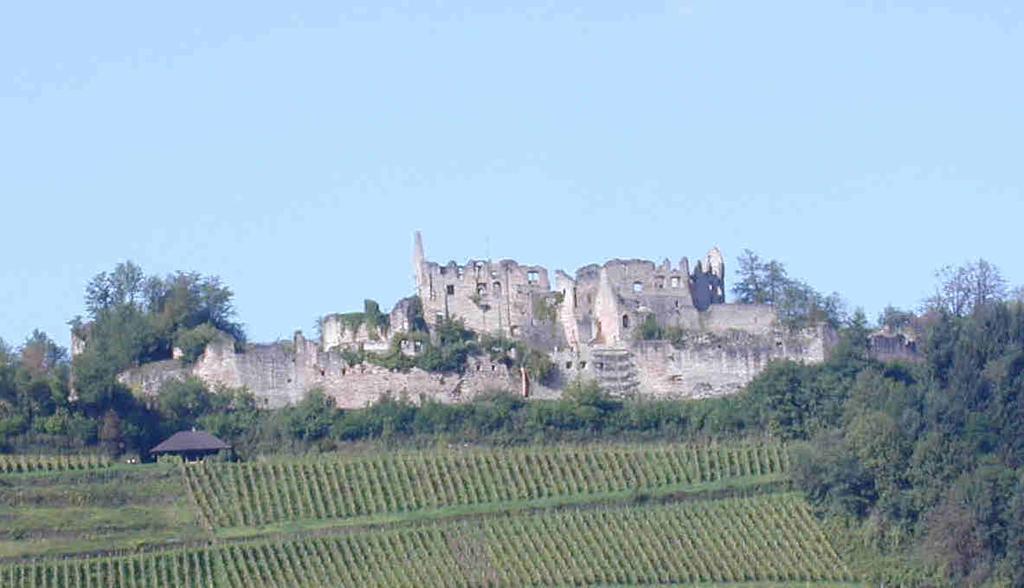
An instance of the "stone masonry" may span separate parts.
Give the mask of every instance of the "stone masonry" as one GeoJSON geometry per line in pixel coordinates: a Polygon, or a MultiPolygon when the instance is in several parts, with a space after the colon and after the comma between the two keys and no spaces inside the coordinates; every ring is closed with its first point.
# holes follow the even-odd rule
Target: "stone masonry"
{"type": "Polygon", "coordinates": [[[692,265],[685,256],[678,262],[616,259],[580,268],[572,275],[535,265],[524,265],[512,260],[469,260],[466,264],[432,262],[426,259],[422,237],[416,232],[413,253],[416,295],[398,302],[380,327],[346,319],[340,314],[322,318],[320,341],[308,341],[299,331],[291,342],[249,346],[239,354],[228,337],[211,343],[197,363],[188,367],[175,360],[147,364],[122,374],[121,380],[144,394],[153,394],[167,378],[197,377],[213,386],[246,387],[269,408],[294,403],[310,389],[321,388],[345,408],[362,407],[387,394],[416,401],[429,398],[445,402],[461,402],[490,389],[506,389],[546,398],[557,397],[564,386],[577,378],[596,379],[604,389],[618,395],[669,398],[701,398],[736,393],[773,359],[823,362],[834,337],[824,326],[794,332],[780,326],[770,306],[725,303],[725,260],[717,247],[692,265]],[[472,358],[464,373],[395,372],[369,363],[348,364],[346,351],[384,351],[395,335],[409,331],[414,298],[419,298],[423,318],[430,327],[447,318],[459,319],[475,331],[519,340],[550,355],[558,371],[547,387],[528,383],[523,375],[483,358],[472,358]],[[686,334],[672,341],[642,340],[638,330],[652,320],[658,327],[686,334]]]}

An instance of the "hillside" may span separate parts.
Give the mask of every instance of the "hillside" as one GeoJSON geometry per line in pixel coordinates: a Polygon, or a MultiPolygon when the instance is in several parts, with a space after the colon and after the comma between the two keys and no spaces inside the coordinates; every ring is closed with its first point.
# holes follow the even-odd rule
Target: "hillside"
{"type": "Polygon", "coordinates": [[[0,507],[9,524],[0,567],[0,584],[21,587],[110,586],[234,586],[417,585],[433,586],[781,582],[849,581],[853,578],[800,495],[786,491],[787,451],[777,444],[754,443],[701,445],[658,444],[636,445],[541,446],[512,449],[383,452],[358,456],[334,455],[243,464],[219,463],[116,466],[84,471],[10,473],[0,476],[0,507]]]}
{"type": "Polygon", "coordinates": [[[0,558],[115,550],[126,550],[204,538],[200,520],[190,503],[186,486],[179,467],[163,464],[121,465],[87,470],[41,471],[0,475],[0,558]]]}
{"type": "MultiPolygon", "coordinates": [[[[735,291],[745,305],[771,303],[777,316],[836,328],[825,361],[767,360],[751,363],[750,380],[738,393],[700,400],[633,393],[617,383],[642,384],[621,352],[585,361],[608,377],[571,379],[558,394],[531,397],[529,385],[492,389],[466,397],[387,393],[358,408],[343,408],[324,390],[309,388],[297,403],[275,408],[243,388],[211,387],[202,378],[170,379],[149,396],[124,388],[117,374],[159,360],[182,369],[205,370],[199,354],[229,329],[242,335],[230,309],[231,293],[216,278],[184,273],[150,280],[153,297],[116,296],[143,274],[127,264],[98,277],[86,300],[100,293],[91,323],[74,322],[89,341],[73,359],[44,334],[36,331],[17,350],[0,343],[0,553],[13,583],[35,568],[34,584],[50,582],[55,561],[130,575],[152,562],[162,574],[172,568],[162,554],[173,549],[199,573],[222,574],[218,565],[199,563],[229,543],[271,554],[266,545],[320,537],[399,532],[409,526],[490,525],[493,519],[554,516],[582,509],[648,508],[796,492],[842,564],[842,574],[795,573],[806,581],[856,578],[874,584],[957,586],[1020,586],[1024,579],[1024,304],[984,259],[944,270],[934,296],[919,313],[887,307],[875,323],[785,274],[781,264],[745,255],[735,291]],[[241,463],[126,465],[173,432],[203,428],[233,445],[241,463]],[[108,558],[129,558],[133,565],[111,567],[108,558]]],[[[457,391],[465,374],[518,373],[519,383],[582,366],[584,359],[557,362],[519,341],[476,331],[449,317],[426,331],[396,335],[386,351],[344,349],[342,372],[359,364],[384,377],[417,371],[457,391]]],[[[695,337],[742,364],[748,360],[727,338],[709,338],[670,324],[627,316],[636,351],[664,350],[685,365],[687,341],[695,337]]],[[[789,580],[794,574],[710,567],[694,576],[655,567],[635,582],[607,572],[602,583],[643,583],[654,577],[789,580]]],[[[286,343],[276,344],[275,359],[328,378],[330,366],[286,343]]],[[[584,549],[568,528],[554,537],[560,559],[584,549]]],[[[359,321],[384,325],[379,309],[368,303],[359,321]]],[[[442,531],[442,555],[459,559],[449,531],[442,531]]],[[[227,361],[249,352],[230,343],[219,355],[227,361]]],[[[650,559],[636,546],[630,561],[638,567],[650,559]]],[[[287,380],[293,372],[272,368],[274,378],[287,380]]],[[[598,573],[577,561],[580,577],[598,573]]],[[[641,546],[659,541],[638,532],[641,546]]],[[[541,583],[576,582],[555,575],[541,583]]]]}
{"type": "Polygon", "coordinates": [[[752,498],[697,500],[668,505],[604,507],[586,510],[574,509],[355,531],[350,533],[292,534],[271,539],[234,542],[199,548],[160,551],[143,555],[58,560],[0,568],[0,578],[6,586],[24,587],[109,586],[433,586],[500,586],[592,584],[731,584],[743,582],[800,583],[836,583],[850,580],[850,571],[842,564],[801,498],[793,494],[769,494],[752,498]]]}

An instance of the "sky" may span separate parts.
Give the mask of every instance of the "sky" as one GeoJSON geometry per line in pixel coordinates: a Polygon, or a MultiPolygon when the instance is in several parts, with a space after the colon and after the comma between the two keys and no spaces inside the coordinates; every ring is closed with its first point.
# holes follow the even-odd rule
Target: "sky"
{"type": "Polygon", "coordinates": [[[507,258],[567,271],[611,258],[696,259],[718,245],[731,271],[744,248],[784,262],[790,273],[875,315],[887,304],[914,308],[932,291],[936,268],[982,257],[997,265],[1011,284],[1024,284],[1024,74],[1024,3],[998,0],[745,2],[692,0],[589,2],[345,2],[4,3],[0,14],[0,337],[16,345],[37,327],[67,345],[67,320],[84,313],[83,294],[90,277],[130,258],[151,275],[187,269],[217,275],[235,292],[235,305],[252,341],[267,341],[313,331],[317,315],[361,309],[364,297],[388,307],[413,291],[412,232],[421,229],[430,259],[507,258]]]}

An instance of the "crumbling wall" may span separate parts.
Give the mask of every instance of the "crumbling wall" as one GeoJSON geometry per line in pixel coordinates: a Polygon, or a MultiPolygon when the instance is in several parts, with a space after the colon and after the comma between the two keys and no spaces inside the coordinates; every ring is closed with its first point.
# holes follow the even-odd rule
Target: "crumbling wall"
{"type": "Polygon", "coordinates": [[[827,352],[827,335],[820,329],[810,329],[796,333],[778,332],[763,335],[735,332],[724,335],[705,334],[696,336],[676,346],[666,341],[638,341],[631,349],[639,377],[640,389],[653,397],[670,398],[701,398],[721,396],[738,392],[773,360],[785,359],[808,363],[819,363],[825,360],[827,352]]]}
{"type": "Polygon", "coordinates": [[[894,332],[884,329],[873,333],[869,337],[869,348],[871,356],[880,361],[894,361],[917,362],[923,359],[917,348],[917,341],[915,335],[898,332],[894,332]]]}
{"type": "MultiPolygon", "coordinates": [[[[291,342],[247,346],[245,353],[236,353],[229,337],[213,341],[195,364],[186,368],[176,361],[153,363],[122,374],[122,381],[150,395],[168,378],[198,377],[211,385],[248,388],[265,406],[274,407],[297,403],[309,389],[321,388],[343,408],[362,407],[384,395],[449,402],[463,401],[491,388],[522,390],[522,377],[501,364],[473,357],[464,373],[400,372],[365,363],[351,365],[343,358],[342,349],[385,350],[394,334],[424,327],[419,321],[434,325],[448,317],[461,319],[471,330],[514,338],[549,354],[558,369],[552,389],[533,384],[532,396],[558,397],[560,387],[578,377],[593,377],[613,393],[692,398],[726,395],[738,390],[774,359],[823,362],[831,344],[831,331],[822,328],[793,333],[779,328],[774,310],[770,306],[725,304],[725,269],[722,254],[716,247],[692,267],[685,256],[677,263],[614,259],[603,264],[583,266],[572,275],[556,271],[552,288],[547,269],[510,260],[439,264],[426,260],[421,237],[417,232],[413,254],[417,296],[399,301],[389,314],[389,328],[373,327],[334,315],[322,319],[320,341],[307,341],[299,332],[291,342]],[[649,316],[661,326],[680,328],[688,335],[675,342],[638,340],[637,331],[649,316]]],[[[908,345],[880,339],[875,349],[893,356],[907,353],[908,345]]]]}
{"type": "Polygon", "coordinates": [[[453,261],[445,265],[427,261],[422,257],[422,240],[417,232],[414,260],[418,296],[421,300],[425,321],[435,325],[447,318],[458,318],[475,331],[515,337],[521,336],[525,328],[534,324],[534,296],[550,293],[550,286],[547,269],[537,266],[525,266],[511,260],[491,261],[471,260],[462,266],[453,261]]]}
{"type": "MultiPolygon", "coordinates": [[[[127,371],[119,375],[119,380],[143,395],[155,396],[161,385],[168,380],[196,377],[211,387],[247,388],[263,407],[274,408],[298,403],[310,389],[320,389],[335,400],[339,408],[360,408],[376,401],[382,396],[403,397],[415,402],[428,399],[444,402],[466,401],[483,392],[496,389],[519,391],[522,385],[520,375],[511,371],[504,364],[484,358],[471,358],[465,373],[431,373],[416,369],[403,372],[365,363],[350,366],[337,350],[322,352],[316,342],[308,341],[299,332],[293,341],[249,346],[243,354],[235,352],[232,341],[226,337],[210,343],[198,361],[190,367],[173,360],[150,363],[127,371]]],[[[538,389],[537,393],[551,393],[538,389]]]]}
{"type": "Polygon", "coordinates": [[[357,326],[346,322],[340,314],[323,316],[320,323],[322,348],[326,350],[345,347],[352,348],[362,348],[369,351],[382,351],[387,349],[392,335],[392,329],[385,325],[379,326],[370,325],[365,321],[359,322],[357,326]]]}
{"type": "Polygon", "coordinates": [[[191,374],[190,368],[177,360],[162,360],[164,361],[151,362],[128,370],[118,375],[118,381],[124,385],[143,395],[154,396],[162,384],[170,380],[186,380],[191,374]]]}
{"type": "Polygon", "coordinates": [[[701,329],[716,333],[722,333],[730,331],[742,331],[753,334],[762,335],[767,335],[779,329],[776,313],[770,305],[762,304],[717,304],[709,307],[706,311],[699,314],[697,323],[687,328],[701,329]]]}
{"type": "Polygon", "coordinates": [[[578,269],[575,278],[557,271],[552,291],[548,270],[542,266],[523,265],[511,260],[495,262],[471,259],[464,266],[452,261],[445,266],[425,259],[421,235],[416,233],[413,260],[418,295],[421,299],[426,320],[433,324],[447,317],[459,318],[470,328],[480,332],[501,334],[547,345],[548,350],[557,345],[568,346],[605,342],[614,344],[624,340],[623,333],[653,311],[660,317],[676,311],[683,316],[693,307],[702,310],[725,301],[724,261],[718,249],[712,249],[692,274],[685,256],[675,267],[666,259],[659,265],[647,260],[611,260],[600,266],[591,265],[578,269]]]}

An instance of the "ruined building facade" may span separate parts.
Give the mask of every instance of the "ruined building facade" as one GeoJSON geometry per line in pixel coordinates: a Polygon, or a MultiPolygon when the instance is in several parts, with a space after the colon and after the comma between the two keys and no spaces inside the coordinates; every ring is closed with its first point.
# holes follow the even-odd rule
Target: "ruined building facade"
{"type": "MultiPolygon", "coordinates": [[[[685,257],[678,262],[616,259],[578,269],[574,275],[509,260],[441,264],[427,260],[421,236],[416,233],[414,247],[415,296],[398,302],[383,321],[353,321],[340,314],[322,317],[320,341],[308,341],[299,332],[289,344],[254,345],[237,354],[230,340],[214,341],[195,365],[185,366],[174,360],[141,366],[122,375],[122,381],[145,393],[153,393],[166,378],[194,375],[213,385],[248,388],[269,407],[295,403],[308,389],[321,388],[343,407],[362,407],[384,394],[458,402],[487,390],[504,388],[538,397],[557,397],[566,384],[577,378],[595,379],[612,394],[681,398],[700,398],[735,393],[775,358],[819,363],[825,359],[832,335],[823,326],[794,332],[782,327],[770,306],[726,303],[725,262],[717,247],[691,266],[685,257]],[[416,369],[403,372],[353,360],[349,350],[385,351],[395,335],[411,330],[416,305],[428,326],[453,317],[475,331],[515,339],[550,355],[558,371],[544,384],[525,381],[523,375],[503,364],[473,357],[462,373],[429,373],[416,369]],[[650,339],[651,332],[674,332],[673,341],[650,339]]],[[[418,350],[410,346],[401,352],[415,354],[418,350]]]]}

